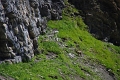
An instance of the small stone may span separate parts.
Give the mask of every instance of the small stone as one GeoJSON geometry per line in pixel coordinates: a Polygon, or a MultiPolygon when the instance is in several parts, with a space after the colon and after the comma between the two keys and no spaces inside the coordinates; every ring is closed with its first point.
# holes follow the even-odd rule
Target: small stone
{"type": "Polygon", "coordinates": [[[68,54],[70,58],[74,58],[76,56],[72,53],[70,53],[68,54]]]}
{"type": "Polygon", "coordinates": [[[17,57],[13,57],[15,58],[15,62],[17,63],[22,62],[22,60],[21,56],[15,56],[17,57]]]}

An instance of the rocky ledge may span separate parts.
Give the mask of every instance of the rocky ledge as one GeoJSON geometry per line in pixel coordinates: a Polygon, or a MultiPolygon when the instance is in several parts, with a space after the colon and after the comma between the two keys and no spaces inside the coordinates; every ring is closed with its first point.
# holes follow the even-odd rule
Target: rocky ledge
{"type": "Polygon", "coordinates": [[[1,61],[7,59],[8,63],[11,59],[12,62],[16,62],[27,61],[31,59],[34,55],[38,53],[38,43],[37,41],[40,34],[44,34],[45,32],[46,26],[46,22],[51,19],[60,19],[63,17],[61,16],[62,10],[63,6],[64,8],[64,4],[63,0],[0,0],[0,59],[1,61]]]}
{"type": "Polygon", "coordinates": [[[91,33],[97,38],[101,40],[102,40],[106,41],[111,42],[116,45],[120,46],[120,21],[119,23],[120,19],[120,0],[67,0],[72,4],[76,7],[76,8],[80,10],[80,14],[83,18],[85,22],[89,27],[89,29],[90,33],[91,33]]]}

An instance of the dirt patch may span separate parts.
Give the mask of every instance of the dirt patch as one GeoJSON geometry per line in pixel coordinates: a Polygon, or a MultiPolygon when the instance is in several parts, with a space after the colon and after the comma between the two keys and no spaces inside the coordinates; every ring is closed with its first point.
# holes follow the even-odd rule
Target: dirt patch
{"type": "Polygon", "coordinates": [[[0,80],[16,80],[10,77],[5,77],[1,75],[0,76],[0,80]]]}
{"type": "Polygon", "coordinates": [[[58,57],[55,53],[51,52],[50,52],[46,54],[46,58],[49,59],[53,59],[57,57],[58,57]]]}
{"type": "Polygon", "coordinates": [[[87,66],[94,72],[103,80],[116,80],[114,75],[111,75],[111,73],[107,71],[107,70],[104,66],[94,63],[88,62],[83,63],[84,66],[87,66]]]}
{"type": "Polygon", "coordinates": [[[102,79],[105,80],[115,80],[114,76],[113,75],[109,75],[111,74],[107,71],[106,70],[103,66],[100,66],[96,67],[97,72],[99,72],[102,79]]]}

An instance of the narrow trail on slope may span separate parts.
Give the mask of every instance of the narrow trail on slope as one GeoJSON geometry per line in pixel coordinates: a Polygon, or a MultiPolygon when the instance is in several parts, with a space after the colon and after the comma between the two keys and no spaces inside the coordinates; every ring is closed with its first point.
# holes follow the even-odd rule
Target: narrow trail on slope
{"type": "MultiPolygon", "coordinates": [[[[75,52],[75,48],[74,47],[68,48],[66,44],[64,43],[66,42],[61,41],[63,40],[56,35],[60,32],[57,30],[52,30],[50,29],[48,33],[45,35],[48,37],[45,37],[45,40],[50,41],[54,41],[59,44],[60,47],[69,49],[69,51],[68,55],[66,55],[72,59],[71,57],[74,56],[74,57],[78,59],[73,62],[78,63],[80,63],[82,67],[83,66],[87,67],[91,69],[91,71],[95,73],[95,75],[99,76],[101,79],[102,80],[116,80],[113,74],[109,74],[111,73],[107,71],[105,67],[101,65],[94,62],[90,62],[90,60],[86,59],[89,57],[87,55],[83,54],[81,56],[74,54],[75,52]],[[71,53],[71,55],[70,57],[69,53],[71,53]]],[[[75,79],[73,80],[85,80],[77,76],[72,77],[75,79]]],[[[90,74],[86,73],[86,75],[90,76],[90,74]]],[[[91,78],[92,80],[92,75],[91,78]]]]}

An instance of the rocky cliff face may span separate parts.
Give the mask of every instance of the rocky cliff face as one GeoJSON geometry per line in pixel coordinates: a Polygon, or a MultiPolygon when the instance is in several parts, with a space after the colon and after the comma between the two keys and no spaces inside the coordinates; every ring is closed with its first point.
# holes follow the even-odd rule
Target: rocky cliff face
{"type": "Polygon", "coordinates": [[[79,11],[80,9],[82,13],[80,13],[82,16],[85,22],[89,27],[90,32],[95,35],[95,37],[101,40],[108,41],[114,43],[116,45],[120,45],[120,21],[119,23],[120,19],[120,0],[67,0],[71,3],[75,5],[75,7],[79,9],[79,11]]]}
{"type": "Polygon", "coordinates": [[[46,24],[47,20],[54,19],[60,19],[62,18],[61,13],[62,13],[62,9],[64,6],[63,0],[0,0],[0,60],[9,59],[10,59],[15,62],[19,62],[23,60],[24,61],[30,60],[38,50],[38,42],[37,44],[38,37],[40,34],[44,34],[45,32],[46,24]]]}

